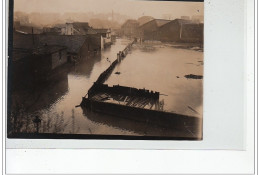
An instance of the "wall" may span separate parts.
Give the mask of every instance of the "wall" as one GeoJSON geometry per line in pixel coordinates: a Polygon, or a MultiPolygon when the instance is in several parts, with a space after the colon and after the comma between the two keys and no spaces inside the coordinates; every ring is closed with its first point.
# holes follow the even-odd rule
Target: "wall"
{"type": "Polygon", "coordinates": [[[100,38],[101,44],[101,50],[105,49],[104,48],[104,42],[105,44],[103,36],[101,34],[101,40],[100,38]]]}
{"type": "Polygon", "coordinates": [[[66,35],[38,35],[39,39],[39,44],[42,45],[46,45],[44,44],[51,45],[56,45],[63,46],[67,47],[67,51],[73,53],[78,53],[79,50],[81,46],[82,46],[86,39],[86,36],[66,35]]]}
{"type": "Polygon", "coordinates": [[[190,42],[192,43],[197,42],[202,43],[203,41],[203,31],[204,25],[202,24],[184,24],[181,26],[178,21],[173,21],[161,27],[150,36],[156,40],[167,42],[190,42]]]}
{"type": "Polygon", "coordinates": [[[191,116],[187,116],[179,114],[162,111],[153,110],[134,107],[123,105],[112,103],[95,101],[93,100],[89,100],[83,97],[81,106],[84,108],[84,107],[88,108],[93,111],[119,117],[122,118],[127,118],[133,120],[140,121],[148,123],[152,123],[158,125],[158,126],[174,128],[177,131],[182,133],[182,135],[187,135],[187,134],[184,133],[189,133],[188,135],[191,135],[190,134],[186,127],[188,127],[190,131],[192,131],[194,138],[201,138],[201,136],[199,132],[201,129],[201,125],[202,119],[191,116]]]}
{"type": "Polygon", "coordinates": [[[61,51],[56,52],[51,55],[52,59],[52,69],[54,69],[59,66],[65,64],[67,61],[67,52],[64,48],[64,50],[59,50],[61,51]]]}
{"type": "Polygon", "coordinates": [[[82,45],[88,45],[88,46],[84,48],[89,51],[93,51],[97,50],[97,51],[101,50],[102,45],[101,36],[97,34],[85,35],[56,35],[34,34],[36,35],[28,34],[24,34],[16,32],[14,32],[13,35],[14,38],[13,43],[13,47],[15,48],[32,49],[35,47],[42,46],[46,44],[49,45],[56,45],[68,47],[67,48],[68,53],[71,53],[78,54],[84,46],[82,45]]]}
{"type": "Polygon", "coordinates": [[[104,38],[104,45],[111,44],[112,40],[111,41],[111,37],[107,38],[104,38]]]}
{"type": "Polygon", "coordinates": [[[185,24],[184,26],[183,24],[182,31],[182,35],[181,40],[187,42],[198,42],[202,43],[203,41],[204,32],[203,31],[204,25],[202,24],[185,24]]]}
{"type": "Polygon", "coordinates": [[[158,40],[168,42],[175,42],[180,40],[180,30],[181,28],[178,22],[177,21],[173,21],[171,22],[167,24],[166,24],[158,29],[158,31],[154,32],[154,35],[157,41],[158,40]]]}
{"type": "Polygon", "coordinates": [[[46,44],[51,45],[58,45],[67,47],[68,54],[69,53],[79,54],[81,51],[82,53],[82,48],[89,49],[88,51],[100,50],[101,45],[100,36],[96,35],[39,35],[39,43],[42,45],[46,44]],[[88,45],[90,46],[85,46],[88,45]]]}
{"type": "Polygon", "coordinates": [[[121,30],[123,35],[128,36],[137,36],[138,32],[138,28],[139,24],[137,23],[133,23],[129,22],[122,26],[121,30]]]}
{"type": "Polygon", "coordinates": [[[73,25],[69,23],[66,23],[65,35],[73,35],[73,25]]]}
{"type": "Polygon", "coordinates": [[[37,35],[28,34],[24,34],[14,31],[13,34],[13,48],[20,48],[27,49],[31,49],[36,45],[39,43],[39,39],[38,39],[37,35]]]}
{"type": "Polygon", "coordinates": [[[151,21],[147,23],[142,26],[140,26],[138,30],[139,36],[140,34],[142,38],[146,40],[151,40],[155,39],[154,36],[154,31],[155,31],[158,29],[157,25],[155,21],[151,21]]]}
{"type": "Polygon", "coordinates": [[[97,34],[92,34],[94,35],[88,35],[85,41],[81,47],[79,51],[80,58],[81,57],[90,56],[92,55],[96,55],[101,49],[101,45],[102,47],[101,42],[102,42],[101,40],[101,36],[97,34]]]}

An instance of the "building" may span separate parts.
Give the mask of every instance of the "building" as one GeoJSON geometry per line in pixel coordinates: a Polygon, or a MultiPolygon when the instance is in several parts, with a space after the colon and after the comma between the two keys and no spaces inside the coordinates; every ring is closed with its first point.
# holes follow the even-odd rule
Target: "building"
{"type": "Polygon", "coordinates": [[[138,30],[139,24],[137,20],[132,20],[130,19],[126,21],[121,27],[121,35],[128,36],[128,37],[132,37],[137,36],[138,32],[138,30]]]}
{"type": "Polygon", "coordinates": [[[204,23],[204,16],[202,15],[195,15],[193,16],[192,16],[191,20],[197,23],[204,23]]]}
{"type": "Polygon", "coordinates": [[[91,55],[98,53],[101,49],[101,42],[100,38],[102,38],[98,35],[96,34],[94,35],[40,35],[38,36],[39,40],[39,45],[58,45],[66,47],[67,49],[69,60],[73,57],[78,59],[90,56],[91,55]]]}
{"type": "Polygon", "coordinates": [[[203,44],[204,36],[204,24],[202,23],[196,23],[192,24],[187,24],[183,25],[182,30],[182,34],[180,40],[183,42],[189,42],[194,43],[192,42],[203,44]]]}
{"type": "Polygon", "coordinates": [[[154,31],[153,34],[155,40],[157,40],[167,42],[199,42],[199,43],[203,42],[203,29],[204,25],[200,23],[194,23],[193,21],[189,20],[180,19],[176,19],[158,28],[158,30],[154,31]]]}
{"type": "Polygon", "coordinates": [[[28,34],[34,34],[32,33],[37,34],[39,34],[43,32],[43,30],[42,29],[38,27],[34,27],[25,25],[21,25],[20,21],[14,21],[13,26],[13,30],[21,33],[28,34]]]}
{"type": "Polygon", "coordinates": [[[93,34],[97,34],[97,33],[92,27],[91,28],[87,22],[75,22],[73,23],[66,23],[65,27],[61,30],[61,34],[64,35],[82,35],[93,34]]]}
{"type": "Polygon", "coordinates": [[[49,46],[54,45],[66,47],[68,57],[75,57],[80,58],[87,57],[91,55],[96,54],[101,50],[101,39],[100,35],[96,34],[90,35],[57,35],[35,34],[27,34],[21,33],[14,31],[13,34],[13,48],[21,48],[25,49],[30,50],[47,45],[49,46]]]}
{"type": "Polygon", "coordinates": [[[27,34],[23,32],[21,32],[14,30],[13,33],[13,42],[12,44],[13,48],[26,49],[32,50],[34,48],[38,46],[38,42],[39,42],[37,35],[31,34],[27,34]]]}
{"type": "Polygon", "coordinates": [[[62,32],[62,28],[56,27],[43,27],[43,34],[49,34],[60,35],[62,32]]]}
{"type": "Polygon", "coordinates": [[[12,61],[12,70],[11,75],[14,88],[16,84],[20,86],[25,84],[27,85],[31,83],[33,84],[34,83],[43,81],[48,80],[51,76],[55,75],[59,67],[61,67],[67,63],[67,51],[65,47],[59,46],[44,46],[39,48],[31,49],[17,48],[13,48],[12,61]]]}
{"type": "Polygon", "coordinates": [[[139,24],[139,26],[140,26],[150,21],[154,20],[154,18],[150,16],[143,16],[137,19],[137,20],[139,24]]]}
{"type": "Polygon", "coordinates": [[[66,47],[62,46],[54,45],[47,45],[40,47],[33,50],[32,54],[35,58],[36,56],[37,63],[35,64],[39,65],[34,67],[38,67],[38,70],[42,70],[45,69],[44,72],[50,71],[66,63],[67,63],[67,51],[66,47]],[[45,63],[47,64],[44,64],[45,63]]]}
{"type": "Polygon", "coordinates": [[[143,39],[146,40],[153,40],[155,39],[154,34],[154,32],[158,30],[161,26],[166,24],[170,22],[172,20],[157,19],[153,19],[155,20],[152,20],[142,25],[138,28],[138,36],[143,39]]]}
{"type": "Polygon", "coordinates": [[[101,41],[101,49],[103,49],[111,45],[112,44],[111,29],[106,29],[100,28],[102,29],[93,29],[97,34],[97,35],[101,37],[100,39],[101,41]]]}
{"type": "Polygon", "coordinates": [[[190,16],[181,16],[181,19],[186,20],[190,20],[190,16]]]}

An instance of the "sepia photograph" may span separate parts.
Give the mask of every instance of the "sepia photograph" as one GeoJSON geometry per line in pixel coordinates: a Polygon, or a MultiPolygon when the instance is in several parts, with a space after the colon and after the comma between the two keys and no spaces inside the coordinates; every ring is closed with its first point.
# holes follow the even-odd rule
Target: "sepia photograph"
{"type": "Polygon", "coordinates": [[[119,0],[9,0],[8,50],[7,113],[7,138],[12,139],[102,139],[143,140],[203,140],[203,96],[204,42],[204,2],[178,1],[119,0]]]}

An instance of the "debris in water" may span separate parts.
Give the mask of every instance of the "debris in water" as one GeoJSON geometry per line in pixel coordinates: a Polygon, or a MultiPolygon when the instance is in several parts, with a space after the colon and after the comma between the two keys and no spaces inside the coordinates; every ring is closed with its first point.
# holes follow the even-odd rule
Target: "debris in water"
{"type": "Polygon", "coordinates": [[[203,79],[203,76],[199,75],[190,74],[188,75],[183,76],[188,79],[203,79]]]}

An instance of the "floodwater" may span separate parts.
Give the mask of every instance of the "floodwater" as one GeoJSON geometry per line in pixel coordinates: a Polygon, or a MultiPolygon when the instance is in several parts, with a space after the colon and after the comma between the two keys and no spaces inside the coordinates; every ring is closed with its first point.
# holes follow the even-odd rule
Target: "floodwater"
{"type": "MultiPolygon", "coordinates": [[[[171,131],[167,129],[116,117],[93,113],[76,106],[79,105],[82,99],[101,73],[110,66],[110,62],[114,61],[118,52],[124,49],[131,40],[123,39],[117,39],[116,43],[102,52],[101,54],[92,58],[87,58],[69,70],[68,74],[62,75],[57,79],[38,89],[29,90],[29,93],[21,92],[17,94],[12,94],[19,100],[23,100],[27,110],[33,115],[39,115],[42,119],[42,126],[39,132],[79,133],[89,134],[116,135],[139,135],[162,136],[177,136],[181,133],[177,131],[171,131]],[[47,125],[50,127],[45,129],[47,125]],[[53,123],[49,126],[48,123],[53,123]]],[[[201,79],[188,79],[183,76],[188,74],[203,75],[203,52],[185,49],[178,49],[168,45],[157,44],[147,47],[137,44],[121,63],[115,68],[109,79],[105,82],[111,86],[119,84],[120,85],[146,89],[161,92],[160,101],[164,101],[164,110],[198,117],[202,118],[202,96],[203,88],[201,79]],[[118,71],[120,74],[114,74],[118,71]]],[[[184,135],[188,137],[191,135],[184,135]]]]}
{"type": "Polygon", "coordinates": [[[123,86],[133,87],[141,89],[142,88],[155,91],[160,92],[160,101],[164,101],[164,109],[165,111],[200,117],[202,117],[202,92],[203,88],[202,83],[203,79],[188,79],[183,76],[191,74],[198,75],[203,75],[203,53],[198,51],[183,49],[177,49],[170,46],[156,44],[152,46],[140,46],[138,45],[133,48],[131,53],[115,68],[113,73],[105,83],[110,86],[119,84],[123,86]],[[115,72],[120,72],[120,74],[115,74],[115,72]]]}

